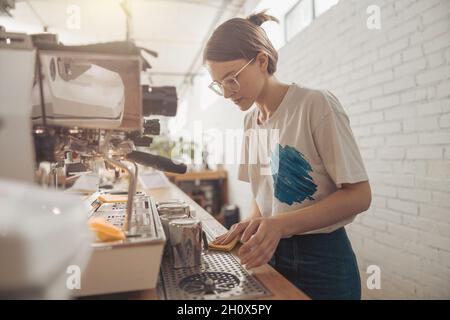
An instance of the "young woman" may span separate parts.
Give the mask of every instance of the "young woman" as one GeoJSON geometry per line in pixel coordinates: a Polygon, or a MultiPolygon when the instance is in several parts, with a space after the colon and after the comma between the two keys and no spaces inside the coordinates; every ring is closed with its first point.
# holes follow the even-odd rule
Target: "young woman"
{"type": "Polygon", "coordinates": [[[204,61],[213,80],[209,87],[218,94],[232,100],[242,111],[247,111],[256,103],[256,108],[246,114],[244,124],[247,133],[250,129],[255,132],[276,130],[278,139],[267,148],[267,159],[251,160],[264,147],[258,139],[248,138],[259,135],[248,135],[243,144],[242,159],[239,170],[239,179],[250,183],[253,195],[251,212],[247,219],[231,227],[229,232],[215,239],[216,244],[226,244],[238,236],[243,244],[238,253],[242,263],[249,269],[269,262],[272,266],[313,299],[360,299],[361,291],[357,262],[344,227],[353,220],[356,215],[368,209],[371,201],[371,193],[367,175],[345,111],[336,97],[328,91],[315,90],[298,85],[281,83],[275,76],[278,56],[261,25],[264,21],[277,19],[262,12],[244,19],[236,18],[227,21],[218,27],[211,36],[204,51],[204,61]],[[271,164],[269,168],[263,166],[267,163],[271,164]]]}

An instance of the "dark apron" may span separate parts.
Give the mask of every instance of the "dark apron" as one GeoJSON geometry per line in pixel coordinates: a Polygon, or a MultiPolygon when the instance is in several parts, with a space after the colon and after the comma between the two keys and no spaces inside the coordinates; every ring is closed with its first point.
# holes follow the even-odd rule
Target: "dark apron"
{"type": "Polygon", "coordinates": [[[344,227],[335,231],[325,234],[298,235],[285,239],[281,239],[274,255],[269,263],[279,272],[306,294],[313,299],[337,299],[341,300],[352,299],[357,300],[361,299],[361,284],[357,261],[344,227]]]}

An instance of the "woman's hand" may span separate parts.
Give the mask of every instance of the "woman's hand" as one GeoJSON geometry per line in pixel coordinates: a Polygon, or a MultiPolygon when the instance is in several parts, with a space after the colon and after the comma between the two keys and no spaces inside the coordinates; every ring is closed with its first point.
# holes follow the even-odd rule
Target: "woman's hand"
{"type": "Polygon", "coordinates": [[[232,225],[229,231],[214,239],[212,243],[214,244],[221,245],[225,245],[232,241],[235,237],[240,237],[242,233],[243,233],[250,222],[252,220],[246,220],[232,225]]]}
{"type": "Polygon", "coordinates": [[[238,255],[241,260],[241,264],[245,265],[248,269],[260,266],[268,262],[272,257],[282,236],[282,230],[281,221],[275,216],[266,218],[260,217],[241,222],[234,225],[230,228],[230,231],[223,235],[218,237],[214,242],[216,244],[226,244],[233,240],[237,236],[241,236],[241,242],[244,243],[238,252],[238,255]]]}
{"type": "Polygon", "coordinates": [[[243,233],[241,240],[244,243],[238,251],[238,255],[241,260],[241,264],[245,265],[248,269],[260,266],[268,262],[272,257],[282,236],[282,230],[281,221],[274,216],[266,218],[257,218],[250,221],[246,229],[243,233]]]}

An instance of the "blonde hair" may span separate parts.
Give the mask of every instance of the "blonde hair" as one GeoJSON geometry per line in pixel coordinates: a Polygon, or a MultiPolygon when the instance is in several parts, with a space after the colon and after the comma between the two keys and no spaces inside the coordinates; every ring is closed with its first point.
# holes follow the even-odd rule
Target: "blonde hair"
{"type": "Polygon", "coordinates": [[[210,61],[229,61],[239,59],[243,59],[250,60],[255,57],[259,52],[263,52],[268,55],[269,60],[267,70],[269,74],[273,74],[276,70],[278,57],[278,54],[261,25],[267,21],[272,21],[279,22],[278,19],[270,15],[266,14],[266,10],[253,14],[245,18],[233,18],[223,23],[217,27],[209,39],[203,53],[203,62],[210,61]]]}

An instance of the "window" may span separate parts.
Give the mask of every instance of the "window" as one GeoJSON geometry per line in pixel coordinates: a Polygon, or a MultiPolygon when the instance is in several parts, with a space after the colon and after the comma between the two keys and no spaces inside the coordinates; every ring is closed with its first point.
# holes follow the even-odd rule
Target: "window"
{"type": "Polygon", "coordinates": [[[285,35],[286,41],[288,41],[299,32],[312,23],[312,21],[333,6],[338,3],[339,0],[300,0],[285,14],[285,35]]]}
{"type": "Polygon", "coordinates": [[[323,13],[333,6],[338,3],[339,0],[314,0],[314,9],[315,17],[318,17],[323,13]]]}
{"type": "Polygon", "coordinates": [[[306,27],[312,22],[313,18],[313,0],[300,0],[286,15],[286,23],[285,27],[286,33],[286,40],[289,41],[296,34],[306,27]]]}
{"type": "MultiPolygon", "coordinates": [[[[254,7],[250,5],[245,11],[244,15],[248,15],[252,13],[261,11],[262,10],[268,9],[267,13],[279,19],[279,24],[273,22],[265,23],[261,26],[266,32],[270,40],[274,46],[277,50],[283,46],[286,42],[285,27],[285,17],[287,12],[292,9],[295,4],[298,3],[298,0],[259,0],[258,4],[254,7]]],[[[246,1],[249,2],[255,2],[253,1],[246,1]]]]}

